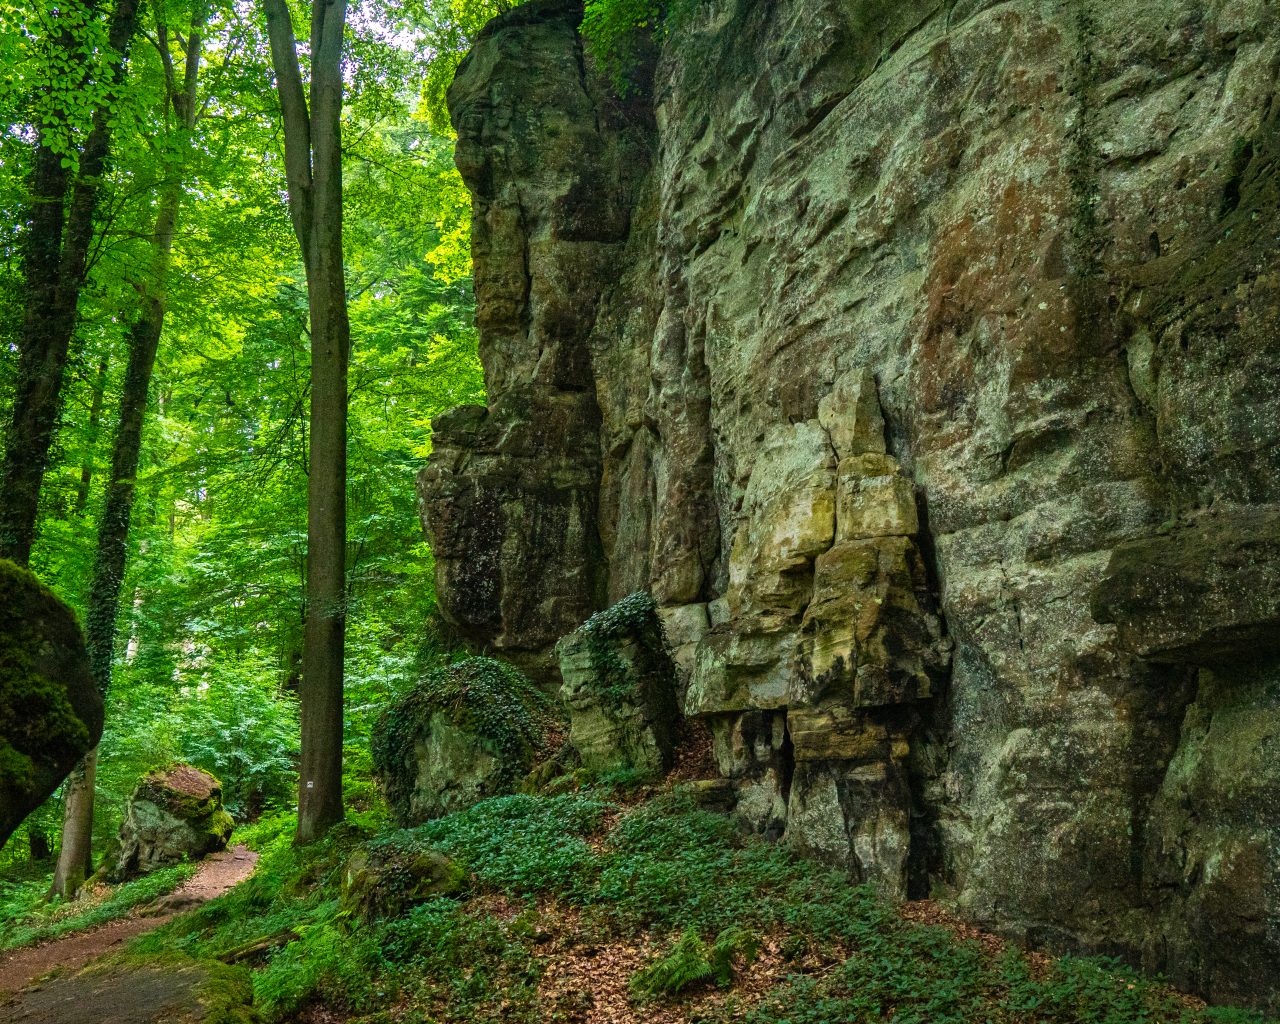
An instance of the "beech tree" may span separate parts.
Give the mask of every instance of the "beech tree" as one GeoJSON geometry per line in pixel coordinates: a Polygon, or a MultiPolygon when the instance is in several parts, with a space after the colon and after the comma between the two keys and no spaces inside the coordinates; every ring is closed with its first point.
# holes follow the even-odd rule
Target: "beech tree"
{"type": "Polygon", "coordinates": [[[350,340],[343,255],[341,122],[343,89],[342,56],[347,0],[312,0],[310,30],[310,96],[304,88],[291,16],[286,0],[263,0],[283,124],[289,213],[304,261],[308,294],[311,353],[311,400],[309,422],[307,600],[303,647],[303,676],[300,687],[301,755],[297,843],[304,844],[316,839],[343,817],[342,784],[343,692],[346,603],[346,455],[347,383],[350,340]]]}
{"type": "Polygon", "coordinates": [[[125,74],[126,59],[136,27],[138,0],[117,0],[109,22],[104,82],[95,82],[93,27],[97,16],[91,5],[73,3],[45,14],[51,22],[47,93],[54,100],[38,124],[32,168],[24,272],[26,295],[15,390],[0,477],[0,556],[27,565],[34,540],[40,492],[57,421],[64,371],[75,326],[80,293],[84,284],[101,182],[111,150],[112,103],[125,74]],[[75,119],[66,83],[89,90],[96,85],[96,105],[81,149],[74,149],[75,119]],[[64,80],[60,89],[54,82],[60,75],[64,80]]]}

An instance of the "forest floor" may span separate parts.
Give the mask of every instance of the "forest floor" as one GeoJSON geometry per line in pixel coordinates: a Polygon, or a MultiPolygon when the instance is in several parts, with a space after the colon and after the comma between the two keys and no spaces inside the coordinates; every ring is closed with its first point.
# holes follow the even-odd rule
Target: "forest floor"
{"type": "Polygon", "coordinates": [[[259,856],[242,845],[207,858],[192,877],[172,893],[128,917],[94,929],[0,956],[0,1020],[17,1024],[84,1024],[89,1021],[110,1021],[125,1024],[145,1024],[183,1011],[195,999],[199,985],[209,978],[197,967],[173,969],[144,968],[110,972],[81,971],[93,962],[120,950],[127,941],[171,921],[175,916],[226,893],[252,874],[259,856]],[[56,970],[57,974],[45,981],[45,976],[56,970]]]}

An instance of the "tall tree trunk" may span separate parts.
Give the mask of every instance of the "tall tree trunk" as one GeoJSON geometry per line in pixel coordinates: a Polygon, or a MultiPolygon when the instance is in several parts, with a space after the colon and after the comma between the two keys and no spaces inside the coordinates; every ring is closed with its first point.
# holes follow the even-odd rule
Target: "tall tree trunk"
{"type": "MultiPolygon", "coordinates": [[[[111,115],[105,103],[94,112],[93,123],[80,155],[79,170],[66,203],[68,175],[61,165],[61,156],[43,139],[38,142],[32,178],[32,222],[25,255],[26,302],[13,404],[0,474],[0,556],[27,565],[34,540],[39,497],[58,412],[65,365],[74,328],[79,295],[84,282],[101,177],[106,169],[111,139],[111,115]]],[[[108,69],[108,85],[113,93],[123,79],[126,56],[135,31],[138,0],[117,0],[107,36],[115,56],[108,69]]]]}
{"type": "Polygon", "coordinates": [[[309,109],[302,82],[292,22],[285,0],[263,0],[283,118],[289,209],[306,268],[311,330],[311,455],[308,482],[308,537],[307,612],[303,648],[303,677],[300,688],[301,762],[297,843],[310,843],[342,818],[342,731],[345,604],[347,375],[350,341],[342,247],[342,186],[340,119],[342,103],[341,50],[346,11],[346,0],[313,0],[310,33],[311,72],[309,109]]]}
{"type": "Polygon", "coordinates": [[[92,833],[97,756],[96,746],[82,758],[65,783],[64,813],[61,844],[49,895],[67,898],[73,896],[92,873],[92,833]]]}
{"type": "MultiPolygon", "coordinates": [[[[142,303],[129,334],[129,353],[104,508],[99,524],[98,541],[86,618],[86,638],[92,676],[100,693],[105,696],[110,686],[119,598],[124,577],[149,387],[166,313],[165,289],[182,192],[182,175],[174,170],[162,188],[152,242],[152,263],[149,278],[141,283],[142,303]]],[[[93,782],[97,755],[96,748],[84,760],[83,792],[78,781],[69,788],[58,864],[51,892],[70,897],[85,877],[75,870],[91,847],[94,794],[93,782]]],[[[182,126],[188,133],[194,124],[199,52],[203,22],[202,13],[192,25],[186,44],[188,48],[187,72],[182,93],[173,92],[174,105],[183,119],[182,126]]],[[[162,26],[159,39],[167,52],[168,38],[162,26]]]]}
{"type": "Polygon", "coordinates": [[[98,438],[102,409],[109,366],[109,357],[105,354],[99,362],[91,404],[89,420],[89,448],[83,463],[76,496],[75,513],[80,516],[86,508],[92,477],[92,466],[98,438]]]}

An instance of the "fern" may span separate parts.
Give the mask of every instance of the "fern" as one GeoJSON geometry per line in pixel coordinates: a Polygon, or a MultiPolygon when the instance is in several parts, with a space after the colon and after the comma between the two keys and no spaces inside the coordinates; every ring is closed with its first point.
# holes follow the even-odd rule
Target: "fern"
{"type": "Polygon", "coordinates": [[[669,953],[636,973],[629,982],[633,998],[640,1002],[648,1002],[663,996],[674,995],[693,984],[710,979],[721,987],[727,987],[733,979],[735,961],[740,958],[748,964],[754,959],[759,949],[759,939],[746,929],[732,925],[720,933],[709,948],[695,929],[687,927],[669,953]]]}

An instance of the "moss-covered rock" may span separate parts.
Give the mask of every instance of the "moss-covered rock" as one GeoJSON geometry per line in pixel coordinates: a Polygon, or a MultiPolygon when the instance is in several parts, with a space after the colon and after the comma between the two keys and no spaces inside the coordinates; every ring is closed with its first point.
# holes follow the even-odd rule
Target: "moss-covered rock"
{"type": "Polygon", "coordinates": [[[562,640],[557,648],[563,680],[560,695],[570,717],[570,742],[577,751],[585,768],[598,772],[632,769],[651,776],[671,766],[674,755],[674,734],[678,713],[676,703],[676,670],[668,652],[653,597],[638,592],[590,618],[582,627],[562,640]]]}
{"type": "Polygon", "coordinates": [[[0,843],[57,788],[83,754],[96,745],[103,729],[103,702],[92,682],[83,636],[71,610],[27,571],[11,562],[0,560],[0,843]]]}
{"type": "Polygon", "coordinates": [[[221,783],[211,774],[186,764],[174,764],[149,772],[139,783],[131,797],[119,832],[119,851],[114,871],[116,878],[148,873],[157,868],[206,855],[224,849],[234,828],[234,821],[223,808],[221,783]]]}
{"type": "Polygon", "coordinates": [[[372,743],[375,769],[381,789],[399,819],[406,824],[420,822],[459,810],[488,797],[514,791],[545,745],[548,727],[553,719],[551,701],[514,667],[490,658],[473,656],[427,674],[417,686],[390,707],[375,731],[372,743]]]}
{"type": "Polygon", "coordinates": [[[383,844],[376,847],[358,849],[347,862],[343,875],[342,900],[343,908],[365,919],[398,916],[409,907],[433,897],[459,895],[468,888],[469,877],[465,869],[446,855],[432,849],[416,849],[383,844]]]}

